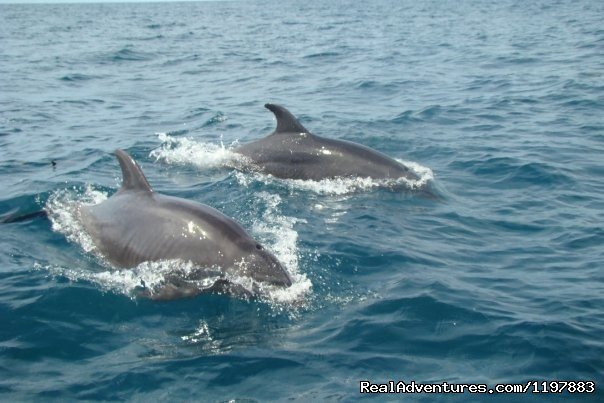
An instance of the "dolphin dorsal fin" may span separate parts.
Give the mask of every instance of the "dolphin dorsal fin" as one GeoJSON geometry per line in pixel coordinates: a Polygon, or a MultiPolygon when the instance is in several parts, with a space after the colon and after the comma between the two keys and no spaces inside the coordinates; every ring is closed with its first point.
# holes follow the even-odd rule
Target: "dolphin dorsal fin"
{"type": "Polygon", "coordinates": [[[133,191],[142,191],[153,192],[142,170],[130,155],[121,149],[116,149],[115,154],[121,167],[123,180],[120,191],[132,190],[133,191]]]}
{"type": "Polygon", "coordinates": [[[295,116],[290,113],[287,109],[281,106],[274,104],[267,103],[264,107],[273,112],[277,120],[277,127],[274,133],[276,134],[281,133],[310,133],[303,125],[299,123],[295,116]]]}

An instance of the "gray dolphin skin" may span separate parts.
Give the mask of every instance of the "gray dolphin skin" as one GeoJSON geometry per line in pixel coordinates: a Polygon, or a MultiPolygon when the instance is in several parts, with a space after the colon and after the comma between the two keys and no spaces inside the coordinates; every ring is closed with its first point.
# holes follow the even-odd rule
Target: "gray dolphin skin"
{"type": "Polygon", "coordinates": [[[384,154],[365,146],[352,142],[321,137],[310,133],[288,110],[281,106],[273,104],[265,104],[266,108],[273,112],[277,120],[277,126],[274,132],[268,136],[259,140],[238,147],[234,151],[245,156],[252,164],[254,169],[263,173],[286,179],[303,179],[318,180],[341,177],[369,177],[373,179],[391,179],[404,178],[416,180],[418,176],[405,166],[384,154]]]}
{"type": "Polygon", "coordinates": [[[120,149],[115,151],[122,171],[123,181],[121,188],[108,199],[94,206],[81,206],[80,211],[81,220],[87,232],[102,255],[115,266],[124,268],[133,267],[143,262],[177,259],[192,262],[195,267],[186,277],[176,274],[167,279],[165,285],[159,290],[146,294],[154,299],[170,299],[193,296],[205,291],[251,295],[244,288],[229,281],[233,276],[243,276],[256,282],[285,288],[292,285],[290,277],[277,258],[251,237],[238,223],[211,207],[192,201],[160,194],[153,191],[140,168],[130,155],[120,149]],[[206,288],[200,288],[198,280],[219,279],[206,288]]]}

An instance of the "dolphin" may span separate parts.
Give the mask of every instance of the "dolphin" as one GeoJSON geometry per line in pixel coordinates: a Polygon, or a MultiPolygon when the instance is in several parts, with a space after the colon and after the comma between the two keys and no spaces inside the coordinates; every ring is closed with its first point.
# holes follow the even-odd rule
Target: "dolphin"
{"type": "Polygon", "coordinates": [[[120,189],[109,198],[94,206],[81,206],[79,215],[85,229],[104,258],[116,267],[131,268],[141,263],[177,259],[192,263],[196,268],[186,275],[179,273],[167,277],[165,283],[159,290],[147,291],[142,293],[151,298],[162,300],[193,296],[203,292],[218,292],[251,295],[249,291],[229,280],[235,277],[251,279],[255,293],[263,284],[284,288],[291,286],[292,282],[288,273],[274,255],[253,239],[238,223],[211,207],[189,200],[160,194],[153,191],[140,167],[127,152],[117,149],[115,153],[121,168],[123,181],[120,189]],[[198,284],[209,279],[216,279],[212,284],[202,287],[198,284]]]}
{"type": "Polygon", "coordinates": [[[277,121],[277,126],[274,132],[262,139],[237,147],[234,151],[244,156],[251,164],[253,170],[285,179],[293,179],[318,180],[341,177],[359,177],[377,179],[393,179],[404,178],[417,180],[418,176],[407,167],[384,154],[363,145],[348,141],[325,138],[312,134],[284,107],[269,103],[264,106],[275,114],[277,121]]]}

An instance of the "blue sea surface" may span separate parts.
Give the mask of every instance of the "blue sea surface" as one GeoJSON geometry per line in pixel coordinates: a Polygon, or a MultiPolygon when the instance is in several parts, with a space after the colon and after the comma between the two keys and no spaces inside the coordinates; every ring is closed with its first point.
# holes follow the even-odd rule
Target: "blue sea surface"
{"type": "Polygon", "coordinates": [[[429,401],[604,401],[604,2],[600,1],[312,1],[277,1],[89,4],[0,5],[0,293],[0,400],[271,401],[347,401],[359,399],[429,401]],[[122,180],[114,149],[125,148],[139,162],[155,191],[209,204],[236,220],[277,255],[294,277],[294,287],[284,293],[252,301],[215,294],[161,303],[135,296],[139,282],[161,282],[161,264],[116,271],[98,258],[72,211],[80,203],[94,203],[113,194],[122,180]],[[368,180],[289,181],[235,170],[228,165],[233,147],[267,135],[276,127],[273,115],[262,107],[268,101],[286,106],[314,134],[361,143],[405,162],[420,174],[422,184],[398,190],[383,188],[368,180]],[[362,379],[373,383],[494,384],[554,381],[595,382],[595,393],[486,394],[360,394],[362,379]],[[44,209],[50,216],[17,219],[44,209]]]}

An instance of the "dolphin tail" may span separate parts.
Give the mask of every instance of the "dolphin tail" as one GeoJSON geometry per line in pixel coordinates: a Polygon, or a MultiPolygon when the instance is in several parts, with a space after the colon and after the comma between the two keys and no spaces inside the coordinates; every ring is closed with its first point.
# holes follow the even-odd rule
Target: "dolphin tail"
{"type": "Polygon", "coordinates": [[[274,133],[310,133],[303,125],[299,123],[299,122],[294,115],[290,113],[287,109],[279,105],[267,103],[264,107],[273,112],[277,120],[277,127],[274,133]]]}
{"type": "Polygon", "coordinates": [[[124,191],[128,190],[152,192],[153,191],[140,167],[138,165],[130,155],[121,149],[116,149],[115,154],[121,167],[123,180],[120,191],[124,191]]]}

